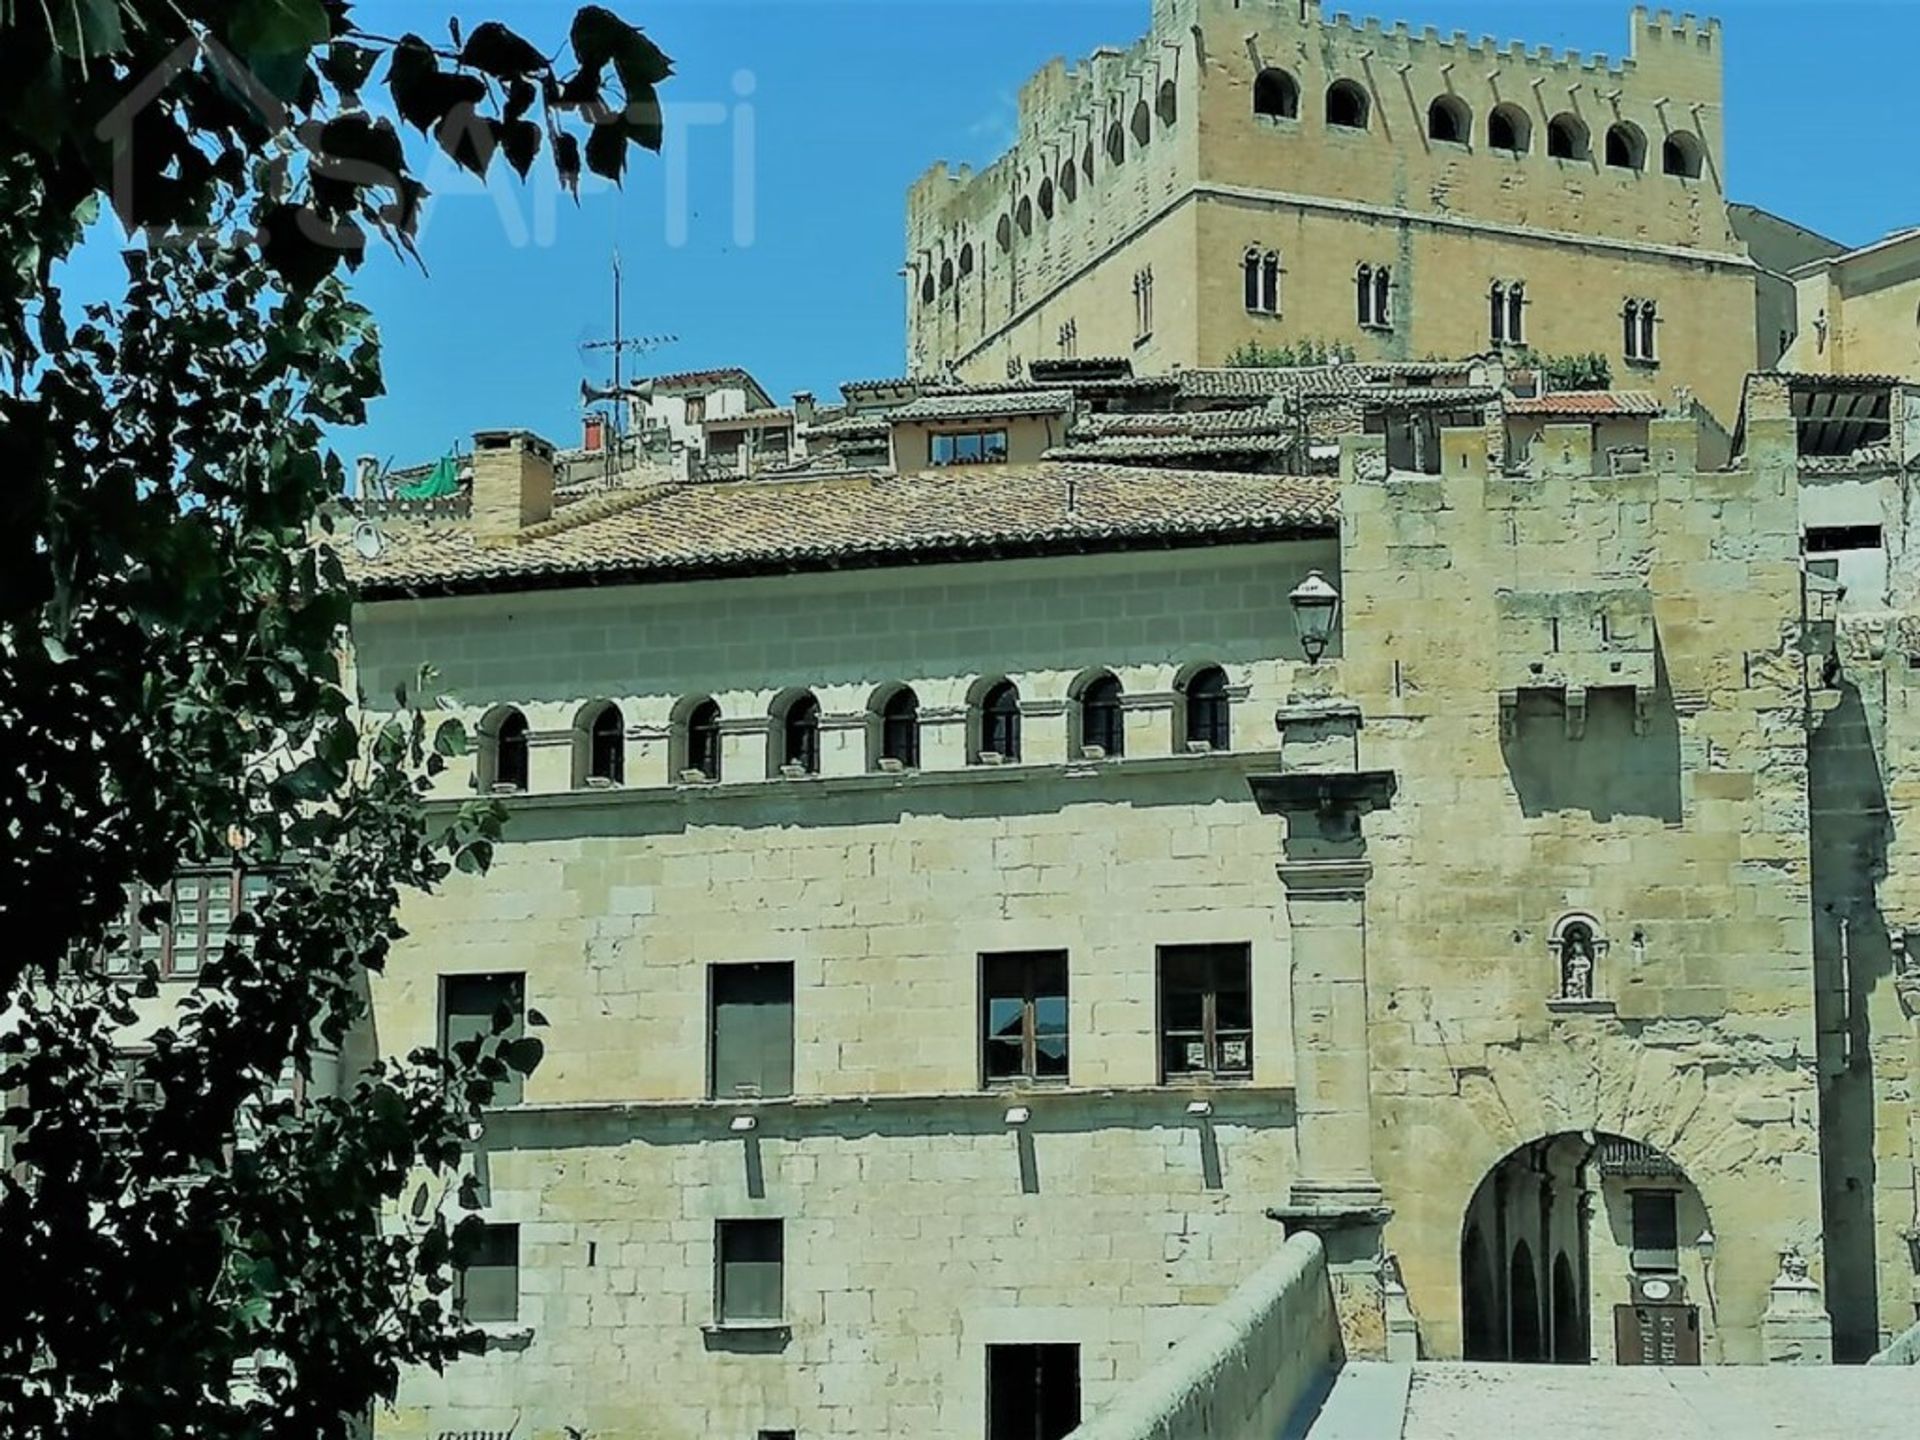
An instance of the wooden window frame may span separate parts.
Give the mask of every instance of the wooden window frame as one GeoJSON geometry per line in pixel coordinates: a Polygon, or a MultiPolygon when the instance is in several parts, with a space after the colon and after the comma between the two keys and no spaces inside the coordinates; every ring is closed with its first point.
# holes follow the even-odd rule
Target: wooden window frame
{"type": "Polygon", "coordinates": [[[982,1089],[1062,1087],[1070,1083],[1072,1059],[1071,1026],[1071,978],[1067,950],[983,952],[978,958],[979,1069],[982,1089]],[[1018,966],[1022,983],[1020,1026],[1021,1068],[1017,1074],[994,1075],[991,1062],[995,1039],[990,1022],[990,1001],[1000,992],[989,986],[989,970],[996,966],[1018,966]],[[1042,1075],[1039,1071],[1039,1030],[1037,1008],[1042,995],[1040,983],[1042,966],[1059,966],[1059,997],[1068,1008],[1068,1025],[1062,1036],[1066,1074],[1042,1075]]]}
{"type": "Polygon", "coordinates": [[[162,979],[196,979],[219,953],[210,941],[210,910],[218,888],[201,883],[194,897],[194,915],[184,919],[180,896],[182,882],[203,882],[223,877],[226,881],[227,919],[220,935],[222,945],[250,899],[271,889],[272,872],[235,867],[187,866],[178,870],[163,892],[151,892],[137,884],[129,888],[129,903],[123,928],[126,944],[108,956],[105,973],[119,978],[138,974],[142,961],[142,944],[147,935],[157,938],[157,950],[150,950],[162,979]],[[141,910],[160,902],[170,906],[169,920],[151,927],[141,920],[141,910]],[[194,963],[183,967],[180,963],[182,931],[193,938],[194,963]]]}
{"type": "Polygon", "coordinates": [[[1255,1060],[1254,1047],[1252,946],[1237,942],[1160,945],[1156,955],[1156,1001],[1155,1034],[1161,1085],[1200,1083],[1247,1083],[1253,1078],[1255,1060]],[[1202,1020],[1200,1031],[1170,1030],[1167,1023],[1168,959],[1204,951],[1208,956],[1206,983],[1202,991],[1202,1020]],[[1231,953],[1241,968],[1247,1000],[1248,1025],[1230,1027],[1225,1035],[1219,1022],[1220,972],[1222,960],[1231,953]],[[1198,1038],[1207,1065],[1194,1069],[1170,1069],[1167,1059],[1169,1042],[1179,1037],[1189,1043],[1198,1038]],[[1225,1042],[1243,1037],[1247,1049],[1244,1067],[1226,1068],[1220,1063],[1225,1042]]]}

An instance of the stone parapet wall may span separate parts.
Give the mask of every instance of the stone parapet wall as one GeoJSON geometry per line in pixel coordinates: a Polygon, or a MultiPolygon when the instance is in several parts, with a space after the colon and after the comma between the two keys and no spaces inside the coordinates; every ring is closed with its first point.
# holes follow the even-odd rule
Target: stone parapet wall
{"type": "Polygon", "coordinates": [[[1221,1302],[1165,1357],[1121,1390],[1099,1413],[1072,1432],[1071,1440],[1273,1440],[1306,1397],[1342,1362],[1341,1343],[1321,1241],[1304,1233],[1290,1238],[1279,1252],[1221,1302]]]}

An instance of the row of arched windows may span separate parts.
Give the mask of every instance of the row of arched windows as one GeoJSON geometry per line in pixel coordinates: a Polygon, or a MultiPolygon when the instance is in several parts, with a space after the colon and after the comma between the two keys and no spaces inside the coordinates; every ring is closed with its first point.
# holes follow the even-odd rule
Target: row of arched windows
{"type": "MultiPolygon", "coordinates": [[[[1302,97],[1298,81],[1286,70],[1269,67],[1256,76],[1253,91],[1254,114],[1275,119],[1298,120],[1302,97]]],[[[1370,128],[1372,104],[1368,90],[1354,81],[1341,79],[1331,83],[1324,98],[1324,123],[1335,128],[1363,130],[1370,128]]],[[[1526,110],[1514,103],[1500,103],[1488,115],[1485,140],[1489,148],[1518,155],[1531,151],[1533,122],[1526,110]]],[[[1449,93],[1435,98],[1427,109],[1427,135],[1435,141],[1471,145],[1474,125],[1472,109],[1462,97],[1449,93]]],[[[1646,133],[1631,121],[1619,120],[1607,128],[1602,159],[1608,167],[1637,171],[1645,169],[1649,151],[1646,133]]],[[[1573,112],[1562,112],[1547,121],[1547,153],[1553,158],[1573,160],[1590,159],[1591,141],[1588,124],[1573,112]]],[[[1664,174],[1699,179],[1706,156],[1702,142],[1691,132],[1675,129],[1664,137],[1661,157],[1664,174]]]]}
{"type": "MultiPolygon", "coordinates": [[[[1084,759],[1115,759],[1127,753],[1122,681],[1109,670],[1083,675],[1068,692],[1069,756],[1084,759]]],[[[784,691],[767,712],[768,778],[816,775],[821,771],[822,708],[810,690],[784,691]]],[[[901,683],[876,690],[867,710],[869,770],[883,772],[917,770],[921,763],[921,706],[913,687],[901,683]]],[[[1022,704],[1017,682],[1004,676],[977,685],[969,707],[968,764],[1018,763],[1022,754],[1022,704]]],[[[1176,741],[1191,752],[1229,750],[1231,735],[1229,686],[1219,666],[1202,665],[1177,681],[1176,741]]],[[[717,782],[723,778],[723,716],[717,700],[693,696],[676,705],[671,728],[674,778],[684,782],[717,782]]],[[[574,787],[600,788],[624,784],[626,725],[620,706],[608,700],[584,710],[574,728],[574,787]]],[[[482,721],[478,779],[482,790],[500,793],[526,792],[530,778],[530,728],[522,711],[506,705],[482,721]]]]}

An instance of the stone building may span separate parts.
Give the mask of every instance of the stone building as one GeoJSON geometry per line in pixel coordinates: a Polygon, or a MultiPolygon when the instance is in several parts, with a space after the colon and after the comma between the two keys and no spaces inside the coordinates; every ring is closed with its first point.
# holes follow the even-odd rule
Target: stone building
{"type": "Polygon", "coordinates": [[[1805,319],[1795,343],[1782,361],[1783,369],[1824,374],[1885,374],[1920,382],[1920,229],[1906,228],[1859,249],[1813,258],[1793,270],[1797,310],[1805,319]]]}
{"type": "MultiPolygon", "coordinates": [[[[372,522],[353,634],[362,691],[371,701],[429,661],[483,739],[470,772],[446,776],[437,804],[494,792],[511,816],[492,874],[415,903],[373,1004],[382,1048],[442,1042],[501,1001],[544,1014],[549,1059],[493,1121],[475,1158],[492,1230],[464,1285],[491,1349],[439,1376],[410,1376],[382,1434],[1057,1436],[1114,1398],[1304,1230],[1323,1239],[1347,1352],[1608,1363],[1866,1358],[1920,1314],[1914,1182],[1919,910],[1899,864],[1899,823],[1915,789],[1902,587],[1846,605],[1810,542],[1841,445],[1827,379],[1755,376],[1725,465],[1701,453],[1728,438],[1684,406],[1525,395],[1487,362],[1147,377],[1084,360],[1002,388],[868,380],[818,416],[810,458],[774,479],[649,482],[556,504],[544,445],[502,432],[477,448],[468,517],[372,522]],[[1052,448],[1014,456],[1013,426],[1039,415],[1052,448]]],[[[1855,408],[1890,417],[1846,462],[1889,498],[1920,472],[1920,405],[1883,383],[1855,408]]]]}
{"type": "Polygon", "coordinates": [[[912,186],[907,203],[908,355],[912,371],[997,380],[1043,358],[1126,354],[1144,371],[1223,364],[1241,348],[1338,344],[1364,360],[1410,360],[1498,348],[1606,356],[1622,383],[1668,390],[1683,383],[1730,425],[1746,372],[1773,366],[1798,329],[1793,268],[1842,248],[1726,197],[1720,25],[1634,9],[1626,57],[1570,54],[1323,13],[1321,0],[1154,0],[1151,32],[1127,49],[1102,48],[1074,68],[1056,60],[1022,87],[1015,144],[982,172],[936,165],[912,186]]]}

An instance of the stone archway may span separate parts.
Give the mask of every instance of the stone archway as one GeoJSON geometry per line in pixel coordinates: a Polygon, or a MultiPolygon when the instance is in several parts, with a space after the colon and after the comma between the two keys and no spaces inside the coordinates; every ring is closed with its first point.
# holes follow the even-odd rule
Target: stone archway
{"type": "Polygon", "coordinates": [[[1466,1359],[1585,1365],[1596,1354],[1629,1364],[1641,1354],[1638,1337],[1667,1326],[1698,1331],[1697,1262],[1688,1241],[1710,1229],[1698,1192],[1679,1165],[1656,1148],[1617,1136],[1588,1132],[1553,1135],[1525,1144],[1496,1163],[1477,1186],[1463,1218],[1460,1243],[1463,1353],[1466,1359]],[[1596,1338],[1592,1323],[1598,1313],[1628,1337],[1616,1345],[1612,1334],[1596,1338]]]}

